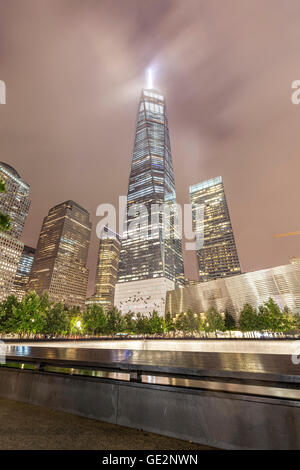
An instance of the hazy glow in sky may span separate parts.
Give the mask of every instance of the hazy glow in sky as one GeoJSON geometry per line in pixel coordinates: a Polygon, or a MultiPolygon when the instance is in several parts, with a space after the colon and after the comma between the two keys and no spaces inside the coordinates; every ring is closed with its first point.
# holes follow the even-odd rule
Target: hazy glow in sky
{"type": "Polygon", "coordinates": [[[150,68],[148,69],[147,84],[147,88],[152,89],[153,87],[153,82],[152,69],[150,68]]]}
{"type": "MultiPolygon", "coordinates": [[[[23,237],[24,242],[35,247],[43,219],[50,207],[68,199],[73,199],[90,211],[95,229],[97,205],[107,202],[117,205],[119,195],[127,193],[128,180],[139,95],[146,82],[145,72],[151,63],[155,76],[155,86],[166,95],[178,202],[188,203],[188,186],[219,175],[223,177],[240,259],[243,271],[283,264],[293,255],[300,255],[300,236],[274,238],[274,234],[300,230],[299,211],[300,139],[299,135],[300,107],[291,104],[291,82],[299,79],[300,5],[298,0],[167,0],[43,0],[0,0],[0,79],[6,81],[7,104],[0,107],[0,160],[12,164],[31,186],[32,204],[23,237]]],[[[92,280],[96,263],[97,240],[94,230],[89,260],[92,280]]],[[[189,253],[186,257],[186,271],[189,276],[195,274],[195,259],[189,253]]]]}

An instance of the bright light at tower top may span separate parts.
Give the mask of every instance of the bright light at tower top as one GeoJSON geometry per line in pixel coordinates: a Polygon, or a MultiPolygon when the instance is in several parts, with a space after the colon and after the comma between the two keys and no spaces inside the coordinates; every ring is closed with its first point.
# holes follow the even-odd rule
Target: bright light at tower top
{"type": "Polygon", "coordinates": [[[153,82],[152,69],[150,68],[148,69],[147,80],[147,88],[149,89],[153,89],[153,82]]]}

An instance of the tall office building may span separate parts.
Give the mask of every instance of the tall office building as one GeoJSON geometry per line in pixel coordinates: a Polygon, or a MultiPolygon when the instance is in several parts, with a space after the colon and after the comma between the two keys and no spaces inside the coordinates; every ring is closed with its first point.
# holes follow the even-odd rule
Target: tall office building
{"type": "Polygon", "coordinates": [[[139,104],[127,199],[127,211],[121,246],[118,282],[115,295],[115,305],[124,313],[130,311],[147,314],[156,309],[160,314],[164,314],[166,291],[183,281],[183,265],[181,240],[175,226],[176,212],[176,196],[165,99],[161,93],[152,89],[143,89],[139,104]],[[163,219],[162,204],[171,212],[167,231],[163,219]],[[133,223],[139,216],[141,225],[133,223]],[[142,204],[146,212],[138,208],[142,204]],[[144,230],[139,230],[142,225],[144,230]]]}
{"type": "Polygon", "coordinates": [[[30,186],[23,180],[15,169],[6,163],[0,162],[0,179],[5,183],[6,193],[0,193],[0,212],[10,216],[10,229],[5,232],[0,232],[0,302],[12,293],[14,280],[24,246],[20,239],[28,212],[30,207],[30,201],[29,194],[30,186]]]}
{"type": "Polygon", "coordinates": [[[91,232],[91,225],[88,211],[83,208],[74,202],[69,200],[58,205],[50,209],[47,217],[44,219],[30,276],[29,289],[35,291],[39,294],[48,291],[51,299],[56,302],[60,301],[69,306],[79,306],[84,307],[86,298],[86,294],[88,279],[88,270],[86,266],[91,232]]]}
{"type": "Polygon", "coordinates": [[[114,300],[115,286],[117,282],[119,258],[121,244],[121,240],[119,235],[112,231],[108,227],[104,227],[101,236],[99,243],[98,260],[95,284],[95,293],[86,303],[87,305],[95,303],[104,307],[104,311],[108,311],[112,309],[114,305],[114,300]]]}
{"type": "Polygon", "coordinates": [[[26,294],[28,287],[29,282],[29,278],[36,250],[33,248],[25,245],[21,256],[15,277],[13,286],[12,293],[21,301],[26,294]]]}
{"type": "Polygon", "coordinates": [[[199,270],[199,278],[200,282],[216,279],[241,273],[240,265],[227,203],[223,184],[222,177],[217,177],[189,187],[192,207],[194,229],[195,233],[202,231],[203,236],[203,247],[197,251],[199,270]],[[201,205],[203,207],[204,225],[198,222],[197,218],[201,212],[198,210],[201,205]]]}

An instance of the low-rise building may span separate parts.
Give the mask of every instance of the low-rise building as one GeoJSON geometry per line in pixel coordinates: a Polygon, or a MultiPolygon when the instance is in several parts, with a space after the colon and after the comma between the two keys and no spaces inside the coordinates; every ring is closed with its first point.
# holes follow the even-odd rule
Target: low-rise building
{"type": "Polygon", "coordinates": [[[286,306],[294,313],[300,313],[300,261],[294,261],[290,264],[261,270],[205,282],[200,282],[194,285],[174,290],[167,292],[166,312],[170,312],[172,317],[191,308],[196,313],[204,313],[210,306],[215,306],[220,313],[228,311],[237,319],[245,303],[249,303],[256,308],[272,297],[278,304],[282,308],[286,306]]]}

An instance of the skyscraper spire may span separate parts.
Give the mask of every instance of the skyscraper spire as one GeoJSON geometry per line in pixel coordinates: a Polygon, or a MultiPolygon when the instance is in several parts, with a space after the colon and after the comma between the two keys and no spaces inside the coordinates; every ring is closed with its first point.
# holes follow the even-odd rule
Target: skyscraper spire
{"type": "Polygon", "coordinates": [[[153,79],[152,70],[150,67],[147,72],[147,88],[149,89],[153,89],[153,79]]]}

